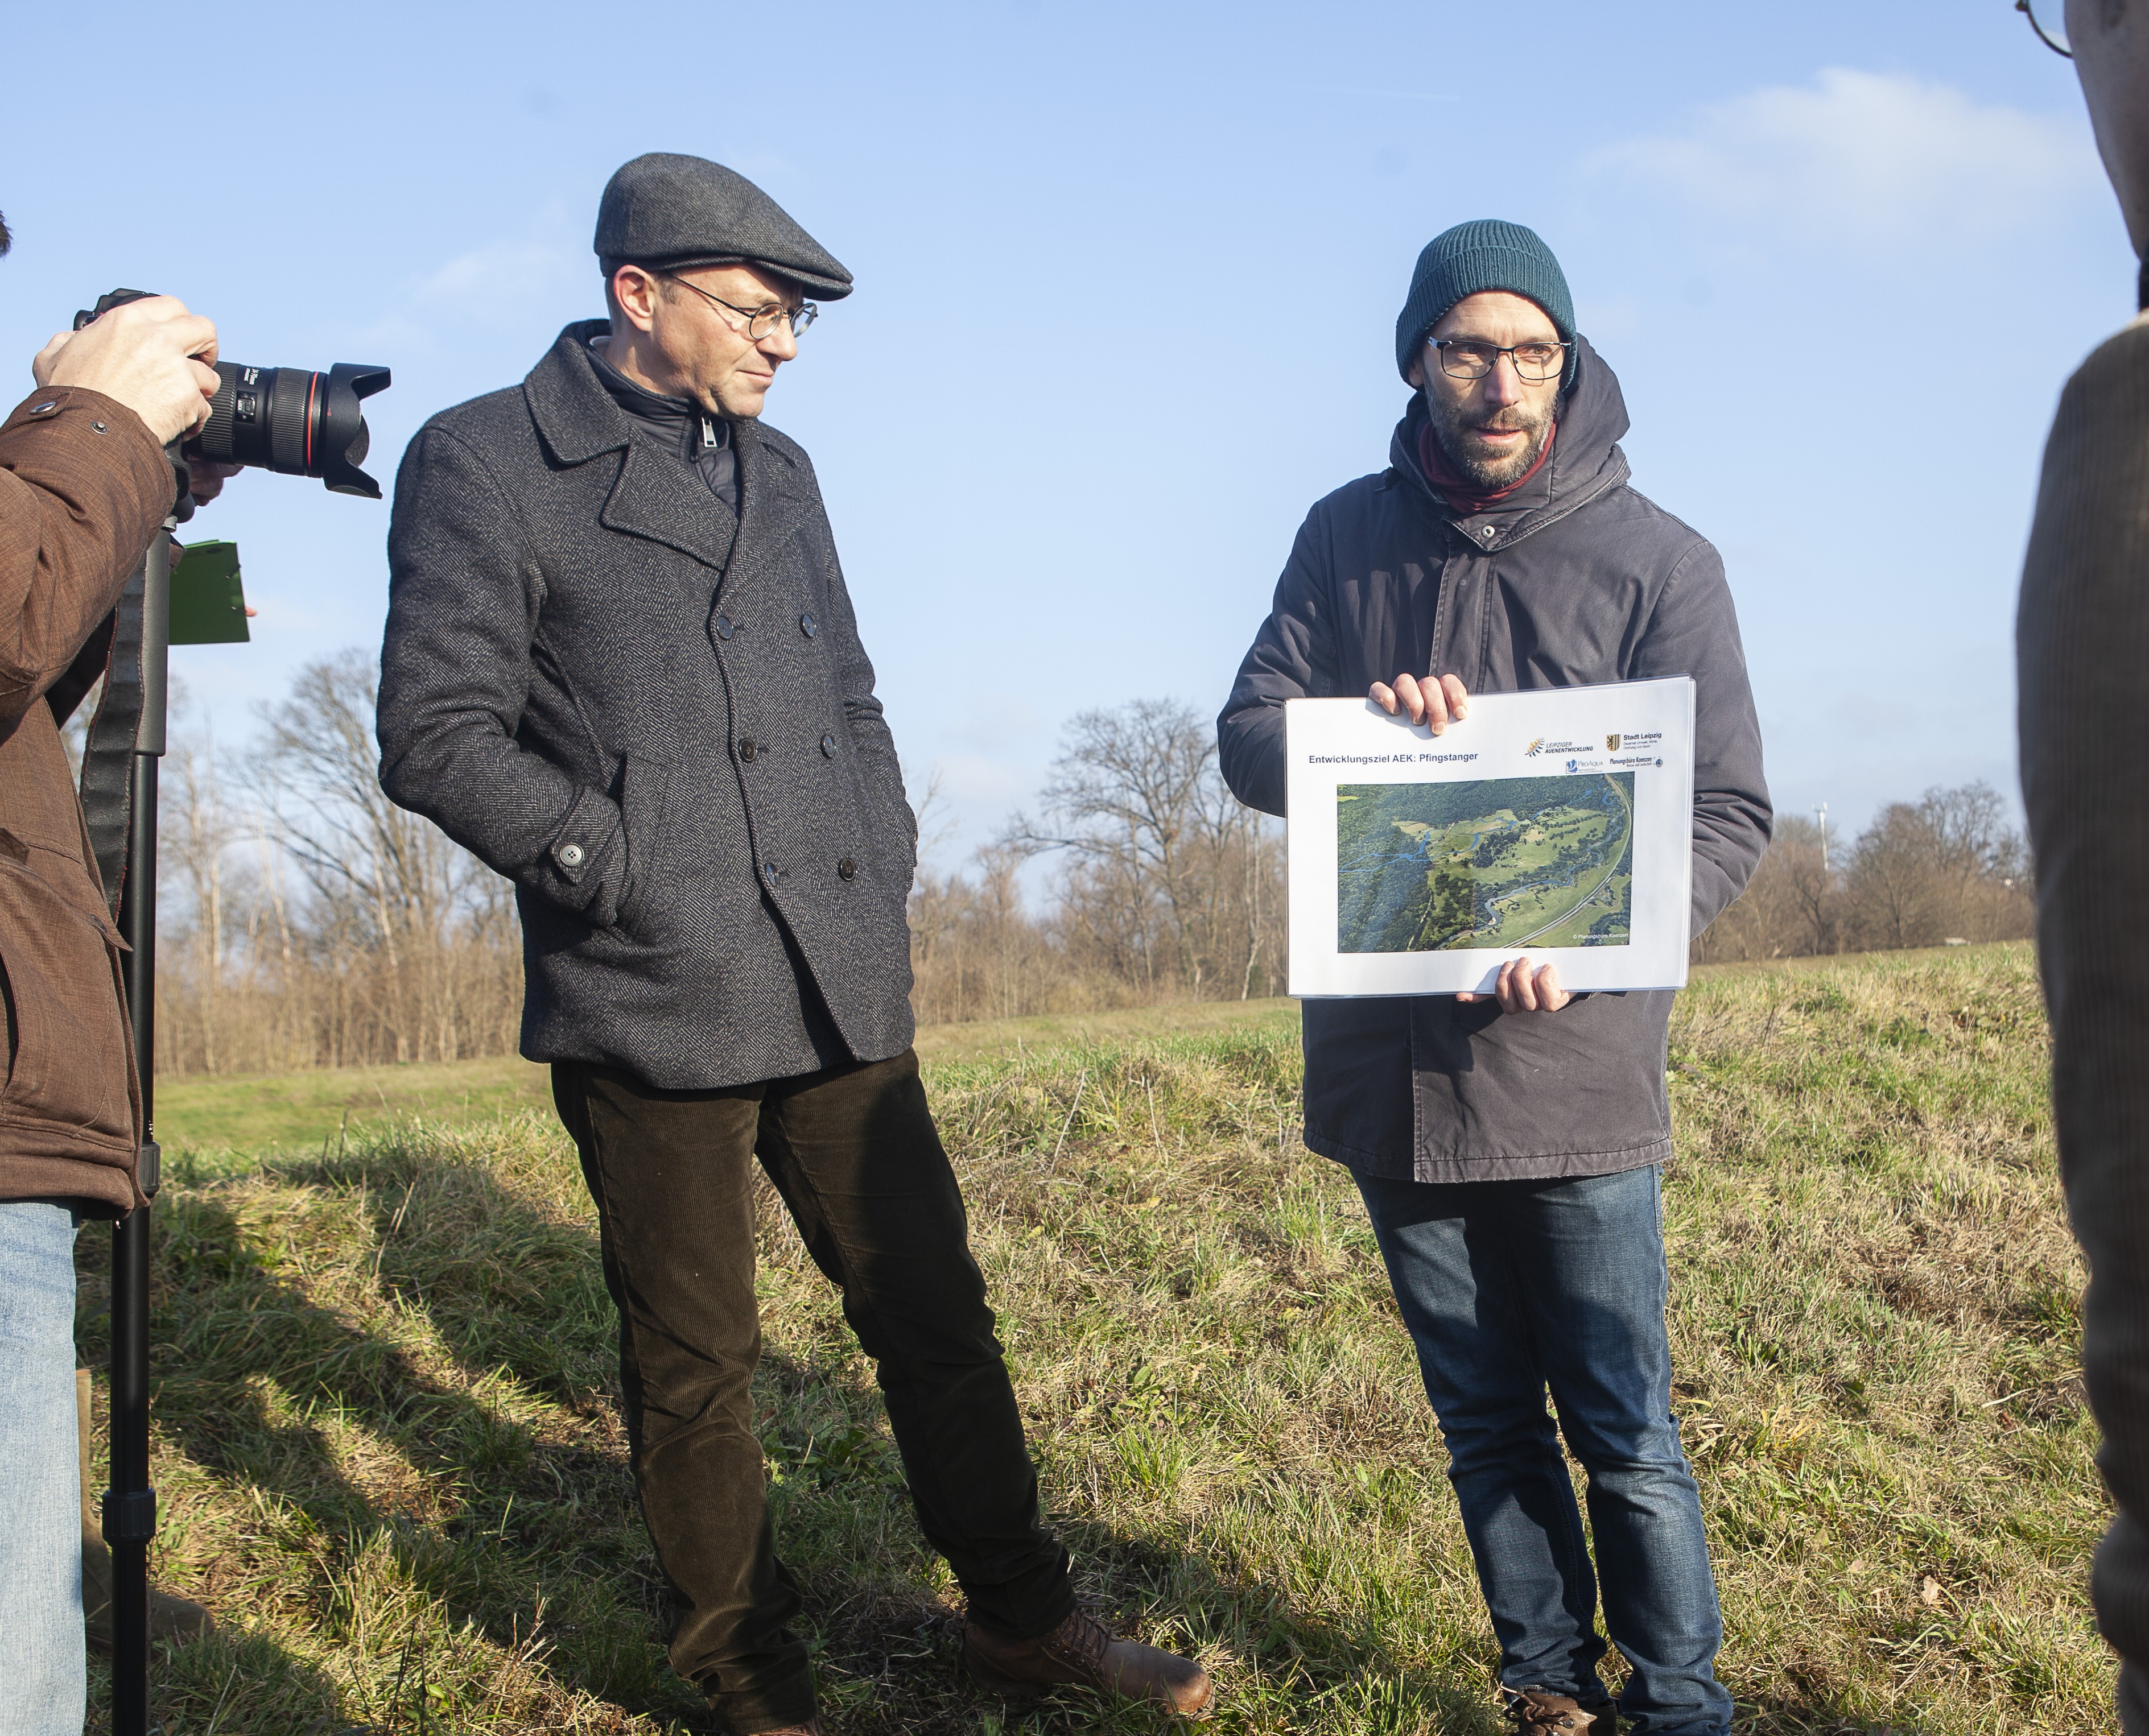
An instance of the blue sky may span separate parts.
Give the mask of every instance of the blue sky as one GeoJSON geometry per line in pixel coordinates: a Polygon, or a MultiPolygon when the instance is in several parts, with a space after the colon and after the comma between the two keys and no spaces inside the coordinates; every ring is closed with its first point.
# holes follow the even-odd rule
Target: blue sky
{"type": "MultiPolygon", "coordinates": [[[[113,283],[170,289],[219,320],[227,359],[269,364],[390,364],[395,387],[368,405],[384,481],[415,427],[445,404],[521,379],[565,322],[601,311],[589,238],[598,192],[617,163],[647,148],[707,154],[757,179],[856,273],[858,293],[824,312],[768,412],[813,454],[898,744],[915,773],[939,768],[956,825],[947,860],[1034,794],[1068,715],[1146,695],[1219,705],[1309,504],[1381,464],[1406,393],[1392,367],[1392,325],[1417,248],[1452,221],[1496,214],[1535,226],[1563,259],[1583,325],[1623,381],[1635,484],[1719,544],[1739,605],[1779,807],[1857,824],[1881,801],[1980,776],[2013,793],[2011,606],[2046,424],[2066,374],[2131,313],[2133,266],[2067,64],[2040,47],[2006,0],[1727,5],[879,5],[832,3],[631,12],[541,5],[36,8],[6,27],[12,64],[66,69],[22,87],[50,123],[12,126],[0,193],[18,246],[0,268],[0,354],[19,357],[113,283]]],[[[387,508],[250,471],[189,533],[237,539],[259,618],[252,645],[181,650],[179,671],[227,744],[304,661],[379,638],[387,508]]]]}

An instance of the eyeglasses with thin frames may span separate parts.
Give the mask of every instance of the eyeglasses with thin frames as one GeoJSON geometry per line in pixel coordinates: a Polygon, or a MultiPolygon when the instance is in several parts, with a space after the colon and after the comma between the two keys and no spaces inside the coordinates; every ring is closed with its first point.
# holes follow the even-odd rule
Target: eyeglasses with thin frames
{"type": "Polygon", "coordinates": [[[745,333],[750,342],[758,344],[769,335],[781,321],[788,321],[795,339],[818,318],[818,306],[810,301],[802,302],[795,309],[778,304],[769,304],[756,309],[740,309],[672,272],[657,273],[692,291],[715,304],[742,317],[746,322],[745,333]]]}
{"type": "Polygon", "coordinates": [[[2025,15],[2039,39],[2055,53],[2069,58],[2073,58],[2065,23],[2062,0],[2015,0],[2016,9],[2025,15]]]}
{"type": "Polygon", "coordinates": [[[1482,379],[1492,372],[1502,355],[1508,357],[1519,379],[1530,383],[1543,383],[1558,377],[1562,372],[1568,345],[1561,342],[1536,340],[1510,346],[1498,346],[1478,340],[1427,339],[1427,348],[1436,352],[1442,372],[1452,377],[1466,379],[1482,379]]]}

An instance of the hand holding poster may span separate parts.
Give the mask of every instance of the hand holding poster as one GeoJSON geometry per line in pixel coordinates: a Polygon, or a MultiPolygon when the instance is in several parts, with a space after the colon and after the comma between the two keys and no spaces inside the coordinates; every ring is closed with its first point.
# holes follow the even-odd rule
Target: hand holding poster
{"type": "Polygon", "coordinates": [[[1573,991],[1683,986],[1688,974],[1694,684],[1679,679],[1471,696],[1467,717],[1437,736],[1362,700],[1295,700],[1286,704],[1291,992],[1297,996],[1385,996],[1489,991],[1503,961],[1521,956],[1557,966],[1560,984],[1573,991]]]}

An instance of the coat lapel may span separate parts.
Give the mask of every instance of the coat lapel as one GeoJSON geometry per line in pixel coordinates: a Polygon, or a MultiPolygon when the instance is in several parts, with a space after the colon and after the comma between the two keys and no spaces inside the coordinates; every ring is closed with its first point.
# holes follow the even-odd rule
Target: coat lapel
{"type": "Polygon", "coordinates": [[[622,468],[599,517],[606,528],[650,539],[682,551],[722,573],[737,544],[739,526],[728,509],[691,470],[670,454],[657,452],[643,441],[630,442],[622,468]]]}
{"type": "Polygon", "coordinates": [[[735,595],[747,590],[781,553],[803,517],[813,509],[816,497],[801,478],[793,459],[765,439],[757,422],[742,422],[732,425],[741,483],[742,522],[723,585],[735,595]]]}
{"type": "Polygon", "coordinates": [[[551,350],[525,380],[525,395],[534,421],[552,458],[564,464],[581,464],[606,454],[624,450],[620,469],[598,518],[606,528],[675,548],[722,573],[731,557],[739,528],[731,512],[683,464],[633,439],[632,426],[604,387],[589,359],[588,340],[607,328],[604,321],[588,321],[566,327],[551,350]]]}

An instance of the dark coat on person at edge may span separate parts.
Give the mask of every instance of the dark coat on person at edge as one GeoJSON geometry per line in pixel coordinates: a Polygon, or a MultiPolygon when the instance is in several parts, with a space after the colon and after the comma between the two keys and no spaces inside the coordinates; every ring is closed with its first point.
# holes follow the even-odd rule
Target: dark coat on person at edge
{"type": "Polygon", "coordinates": [[[442,412],[419,432],[399,471],[390,543],[391,591],[378,714],[384,788],[516,883],[527,976],[521,1050],[530,1059],[615,1065],[662,1089],[710,1089],[900,1055],[913,1038],[906,901],[915,860],[915,827],[811,464],[799,446],[757,421],[736,424],[739,516],[687,467],[632,426],[596,376],[587,345],[602,321],[569,326],[522,384],[442,412]]]}
{"type": "MultiPolygon", "coordinates": [[[[1630,469],[1617,443],[1630,424],[1615,375],[1584,342],[1548,459],[1525,486],[1486,512],[1458,516],[1432,487],[1417,457],[1426,407],[1416,396],[1392,442],[1389,469],[1343,486],[1311,509],[1219,722],[1222,770],[1240,798],[1271,814],[1286,811],[1285,700],[1304,696],[1357,696],[1403,672],[1458,675],[1472,693],[1523,690],[1689,675],[1697,683],[1692,919],[1697,934],[1739,894],[1765,848],[1772,824],[1759,736],[1731,597],[1717,552],[1704,538],[1627,485],[1630,469]]],[[[1671,992],[1583,996],[1558,1012],[1502,1015],[1490,997],[1465,1005],[1447,996],[1311,1001],[1303,1006],[1306,1142],[1311,1149],[1373,1175],[1436,1182],[1602,1174],[1663,1160],[1671,1148],[1664,1069],[1671,992]]]]}

